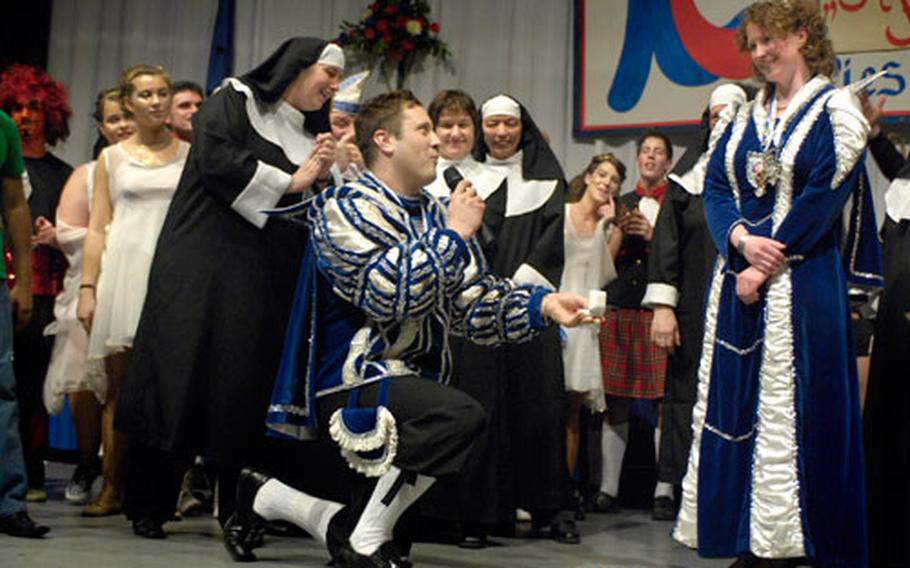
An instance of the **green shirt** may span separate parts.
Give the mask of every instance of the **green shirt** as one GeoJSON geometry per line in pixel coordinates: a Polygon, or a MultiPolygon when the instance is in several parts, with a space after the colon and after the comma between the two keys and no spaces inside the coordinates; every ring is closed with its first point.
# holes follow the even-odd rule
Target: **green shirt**
{"type": "MultiPolygon", "coordinates": [[[[13,120],[4,112],[0,110],[0,177],[21,180],[24,169],[24,162],[21,154],[18,130],[13,120]]],[[[5,263],[0,258],[0,279],[6,279],[5,263]]],[[[3,242],[3,227],[0,223],[0,242],[3,242]]]]}

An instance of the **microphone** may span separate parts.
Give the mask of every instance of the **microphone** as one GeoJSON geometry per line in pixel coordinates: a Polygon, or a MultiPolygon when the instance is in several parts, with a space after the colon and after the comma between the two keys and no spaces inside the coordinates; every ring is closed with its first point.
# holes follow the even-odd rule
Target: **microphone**
{"type": "Polygon", "coordinates": [[[457,185],[464,179],[462,175],[458,169],[454,166],[450,166],[443,171],[443,176],[446,184],[452,192],[454,191],[457,185]]]}
{"type": "MultiPolygon", "coordinates": [[[[456,187],[464,178],[458,169],[454,166],[450,166],[443,171],[443,176],[446,184],[452,192],[456,187]]],[[[490,247],[495,240],[495,236],[487,223],[482,223],[477,236],[481,244],[485,249],[490,247]]]]}

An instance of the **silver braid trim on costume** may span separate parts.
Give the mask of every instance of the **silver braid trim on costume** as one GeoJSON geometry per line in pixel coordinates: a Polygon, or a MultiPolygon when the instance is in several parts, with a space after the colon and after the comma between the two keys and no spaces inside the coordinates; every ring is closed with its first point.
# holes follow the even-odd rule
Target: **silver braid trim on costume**
{"type": "Polygon", "coordinates": [[[737,113],[730,138],[725,148],[724,162],[727,178],[733,194],[737,209],[739,209],[741,204],[741,190],[736,178],[735,161],[736,151],[740,144],[745,131],[754,102],[750,102],[741,106],[737,113]]]}
{"type": "Polygon", "coordinates": [[[860,176],[858,182],[858,193],[856,217],[857,217],[856,236],[853,240],[852,246],[850,251],[849,272],[855,276],[871,280],[884,282],[884,278],[882,274],[876,274],[859,271],[856,267],[856,261],[862,233],[864,199],[865,192],[869,190],[866,185],[864,176],[860,176]]]}
{"type": "Polygon", "coordinates": [[[847,176],[854,168],[865,149],[870,128],[868,123],[862,113],[861,107],[856,95],[846,88],[838,88],[828,99],[827,106],[829,117],[834,134],[834,144],[836,159],[836,171],[831,183],[832,190],[840,186],[847,176]]]}
{"type": "Polygon", "coordinates": [[[798,462],[796,398],[796,380],[793,345],[791,269],[789,267],[771,279],[765,306],[765,339],[760,370],[756,433],[753,455],[750,513],[750,549],[753,554],[765,558],[788,558],[805,556],[805,537],[802,524],[798,462]]]}
{"type": "Polygon", "coordinates": [[[763,344],[763,338],[760,338],[751,345],[751,346],[743,348],[739,347],[721,339],[716,339],[717,344],[740,356],[744,356],[751,353],[763,344]]]}
{"type": "Polygon", "coordinates": [[[374,429],[363,433],[356,433],[349,430],[346,426],[343,419],[342,408],[335,411],[329,421],[329,432],[331,437],[339,446],[342,454],[350,468],[368,477],[380,477],[388,471],[397,454],[398,439],[397,426],[395,419],[391,412],[384,406],[377,406],[376,425],[374,429]],[[368,459],[357,452],[373,452],[381,447],[383,451],[381,455],[373,459],[368,459]]]}
{"type": "Polygon", "coordinates": [[[705,424],[709,389],[714,352],[720,297],[727,271],[722,257],[718,257],[710,284],[705,315],[705,330],[702,354],[698,370],[697,400],[693,409],[692,420],[693,439],[688,458],[687,472],[682,483],[682,495],[680,509],[672,536],[683,545],[693,548],[697,547],[698,498],[697,494],[701,440],[705,424]]]}
{"type": "MultiPolygon", "coordinates": [[[[769,280],[765,309],[765,333],[760,370],[756,433],[752,466],[752,496],[750,504],[750,551],[758,556],[768,558],[800,557],[805,555],[805,537],[802,522],[798,460],[796,397],[796,380],[792,312],[792,269],[788,267],[769,280]]],[[[819,117],[829,96],[819,98],[806,113],[786,143],[781,154],[782,170],[778,185],[773,213],[773,230],[777,229],[790,211],[793,199],[793,171],[795,160],[804,141],[819,117]]]]}

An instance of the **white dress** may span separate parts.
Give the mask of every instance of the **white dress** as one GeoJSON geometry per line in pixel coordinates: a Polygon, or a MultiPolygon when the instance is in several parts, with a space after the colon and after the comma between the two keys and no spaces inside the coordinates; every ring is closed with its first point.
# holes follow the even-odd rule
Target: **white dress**
{"type": "MultiPolygon", "coordinates": [[[[107,386],[102,369],[89,373],[86,369],[86,357],[88,346],[88,335],[76,314],[81,278],[83,247],[88,227],[73,226],[58,218],[56,227],[58,244],[67,261],[68,265],[63,281],[62,291],[56,297],[54,307],[54,321],[45,328],[45,335],[55,335],[53,349],[44,385],[43,398],[46,409],[50,414],[57,415],[62,409],[65,395],[72,392],[91,391],[101,404],[105,402],[107,386]]],[[[92,197],[94,168],[97,162],[93,161],[86,164],[86,188],[89,205],[92,197]]]]}
{"type": "Polygon", "coordinates": [[[145,166],[131,158],[120,143],[106,149],[101,156],[107,168],[109,189],[113,215],[109,224],[96,293],[96,307],[89,343],[89,359],[99,359],[131,347],[133,342],[146,293],[149,273],[157,242],[170,203],[176,189],[185,163],[189,145],[181,141],[174,159],[163,166],[145,166]]]}
{"type": "MultiPolygon", "coordinates": [[[[592,235],[586,236],[578,233],[572,221],[568,203],[565,210],[564,237],[564,265],[559,291],[564,292],[575,292],[587,298],[589,290],[600,290],[617,275],[615,267],[607,245],[608,237],[604,229],[604,220],[599,221],[592,235]]],[[[603,411],[606,407],[605,402],[599,340],[600,327],[595,325],[584,325],[573,328],[564,329],[563,360],[566,391],[586,393],[585,404],[595,412],[603,411]]]]}

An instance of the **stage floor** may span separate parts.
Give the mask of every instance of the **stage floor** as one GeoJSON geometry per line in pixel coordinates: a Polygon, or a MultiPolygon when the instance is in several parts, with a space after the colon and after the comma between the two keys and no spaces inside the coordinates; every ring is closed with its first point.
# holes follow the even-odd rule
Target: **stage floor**
{"type": "MultiPolygon", "coordinates": [[[[194,517],[166,524],[167,540],[155,541],[135,537],[123,516],[95,519],[82,518],[79,514],[80,508],[69,504],[63,498],[63,488],[72,470],[72,466],[49,463],[49,501],[30,505],[30,512],[34,519],[53,528],[44,540],[29,540],[0,535],[0,567],[131,568],[197,568],[234,566],[223,547],[217,523],[209,517],[194,517]]],[[[558,544],[552,541],[509,538],[494,538],[495,545],[479,551],[463,550],[451,545],[419,543],[414,546],[412,558],[417,567],[474,568],[513,567],[517,568],[682,567],[725,567],[731,560],[708,560],[699,558],[694,552],[674,542],[669,535],[672,523],[652,521],[647,511],[625,511],[616,515],[588,515],[586,520],[578,523],[583,542],[576,546],[558,544]]],[[[325,567],[328,557],[326,551],[312,539],[267,537],[265,547],[256,551],[258,557],[257,568],[325,567]]]]}

